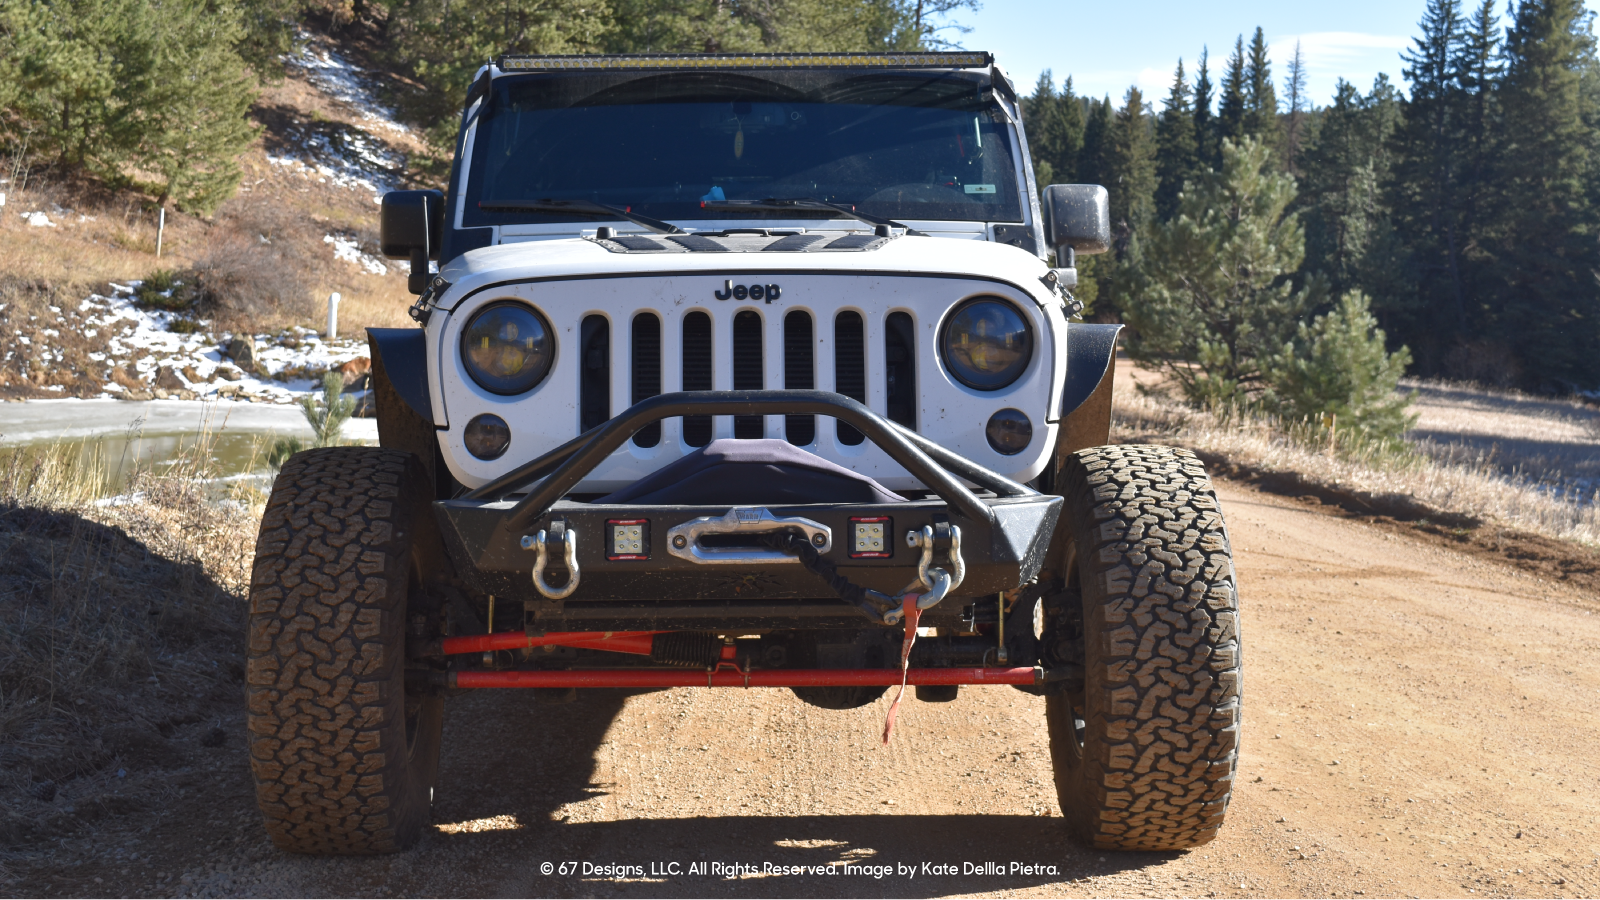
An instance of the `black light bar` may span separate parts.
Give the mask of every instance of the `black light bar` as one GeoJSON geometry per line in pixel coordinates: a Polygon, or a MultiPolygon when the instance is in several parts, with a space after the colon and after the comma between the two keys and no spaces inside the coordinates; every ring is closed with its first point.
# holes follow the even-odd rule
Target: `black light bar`
{"type": "Polygon", "coordinates": [[[640,70],[711,69],[721,68],[772,69],[862,67],[883,68],[987,68],[993,65],[993,56],[986,52],[949,51],[933,52],[742,54],[689,54],[525,56],[502,56],[498,62],[498,67],[505,71],[640,70]]]}

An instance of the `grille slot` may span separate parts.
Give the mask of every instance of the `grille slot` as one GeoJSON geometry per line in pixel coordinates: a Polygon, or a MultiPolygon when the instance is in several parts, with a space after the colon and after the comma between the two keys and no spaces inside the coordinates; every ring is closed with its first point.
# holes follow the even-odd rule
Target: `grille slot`
{"type": "Polygon", "coordinates": [[[915,330],[911,316],[905,312],[893,312],[887,318],[885,324],[885,357],[887,418],[914,431],[917,427],[916,418],[917,402],[915,371],[915,330]]]}
{"type": "MultiPolygon", "coordinates": [[[[862,403],[866,402],[865,350],[865,328],[861,315],[853,311],[844,311],[837,314],[834,325],[835,390],[862,403]]],[[[864,435],[852,426],[836,419],[836,432],[838,441],[845,445],[860,445],[864,440],[864,435]]]]}
{"type": "MultiPolygon", "coordinates": [[[[736,314],[733,323],[733,389],[738,390],[760,390],[764,388],[763,348],[763,323],[759,313],[747,309],[736,314]]],[[[764,437],[764,416],[734,416],[734,437],[738,439],[758,439],[764,437]]]]}
{"type": "MultiPolygon", "coordinates": [[[[709,314],[699,311],[693,311],[684,316],[682,324],[682,390],[687,391],[712,391],[712,329],[709,314]]],[[[684,416],[682,426],[684,441],[690,446],[701,447],[711,442],[713,421],[711,416],[684,416]]]]}
{"type": "Polygon", "coordinates": [[[580,431],[586,431],[610,419],[610,337],[608,319],[599,315],[588,315],[582,321],[580,327],[581,366],[580,375],[580,431]]]}
{"type": "MultiPolygon", "coordinates": [[[[631,403],[636,404],[661,393],[662,382],[661,363],[661,323],[659,317],[653,313],[644,312],[635,316],[631,325],[632,334],[631,349],[631,403]]],[[[659,420],[639,430],[632,439],[639,447],[652,447],[659,444],[661,437],[661,426],[659,420]]]]}
{"type": "MultiPolygon", "coordinates": [[[[815,388],[814,360],[813,321],[809,313],[799,310],[788,312],[784,320],[783,348],[784,352],[784,388],[791,390],[811,390],[815,388]]],[[[792,444],[804,446],[814,443],[816,435],[815,415],[789,415],[785,417],[786,439],[792,444]]]]}

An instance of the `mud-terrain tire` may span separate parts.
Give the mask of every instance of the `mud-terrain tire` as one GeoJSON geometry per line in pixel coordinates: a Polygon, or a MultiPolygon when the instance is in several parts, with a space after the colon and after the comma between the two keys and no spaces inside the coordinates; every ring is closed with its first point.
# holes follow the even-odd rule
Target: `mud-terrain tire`
{"type": "Polygon", "coordinates": [[[1056,599],[1054,647],[1077,631],[1084,674],[1082,690],[1048,695],[1047,714],[1057,791],[1064,815],[1077,838],[1103,850],[1177,850],[1209,842],[1221,827],[1235,777],[1240,733],[1240,654],[1236,580],[1227,533],[1214,491],[1201,463],[1190,451],[1146,445],[1092,447],[1068,458],[1062,481],[1069,552],[1066,581],[1056,599]],[[1081,619],[1073,608],[1081,599],[1081,619]]]}
{"type": "Polygon", "coordinates": [[[374,854],[403,850],[415,842],[427,821],[440,746],[442,703],[438,695],[406,695],[405,644],[408,598],[424,580],[412,543],[432,533],[429,505],[433,492],[424,470],[411,454],[375,448],[345,447],[305,451],[287,460],[274,484],[258,539],[250,589],[247,689],[250,754],[258,801],[270,837],[281,850],[315,854],[374,854]]]}

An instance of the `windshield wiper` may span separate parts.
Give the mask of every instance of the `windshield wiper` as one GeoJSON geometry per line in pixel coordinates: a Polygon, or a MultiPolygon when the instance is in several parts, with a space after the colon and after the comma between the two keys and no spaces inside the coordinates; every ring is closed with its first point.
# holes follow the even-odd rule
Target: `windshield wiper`
{"type": "Polygon", "coordinates": [[[768,198],[763,200],[740,201],[701,201],[702,208],[715,211],[800,209],[817,210],[829,210],[874,226],[903,228],[908,235],[926,236],[925,234],[895,220],[859,212],[852,206],[810,198],[768,198]]]}
{"type": "Polygon", "coordinates": [[[591,201],[578,199],[572,200],[541,199],[528,201],[518,200],[481,201],[478,205],[481,210],[490,211],[563,212],[589,216],[613,217],[634,223],[652,231],[663,234],[685,234],[683,230],[669,223],[649,217],[633,213],[626,209],[591,201]]]}

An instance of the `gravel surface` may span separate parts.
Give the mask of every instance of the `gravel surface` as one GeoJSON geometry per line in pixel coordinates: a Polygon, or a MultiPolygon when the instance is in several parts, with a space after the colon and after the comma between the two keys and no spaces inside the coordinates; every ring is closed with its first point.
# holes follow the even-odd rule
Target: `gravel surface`
{"type": "Polygon", "coordinates": [[[372,860],[289,857],[270,848],[254,811],[240,709],[225,713],[221,747],[194,748],[189,767],[159,773],[159,790],[73,839],[8,856],[13,895],[342,896],[394,895],[695,896],[977,895],[988,896],[1593,896],[1600,893],[1600,818],[1590,802],[1600,785],[1594,706],[1600,687],[1600,599],[1400,527],[1331,516],[1304,504],[1221,482],[1219,487],[1237,554],[1246,645],[1245,732],[1239,789],[1219,839],[1194,851],[1166,854],[1094,853],[1065,842],[1051,780],[1041,701],[1006,688],[965,688],[957,702],[903,708],[892,747],[877,744],[886,702],[846,713],[813,709],[781,690],[675,690],[630,695],[595,692],[568,706],[543,706],[527,694],[486,692],[454,699],[447,708],[444,759],[431,830],[414,852],[372,860]]]}

